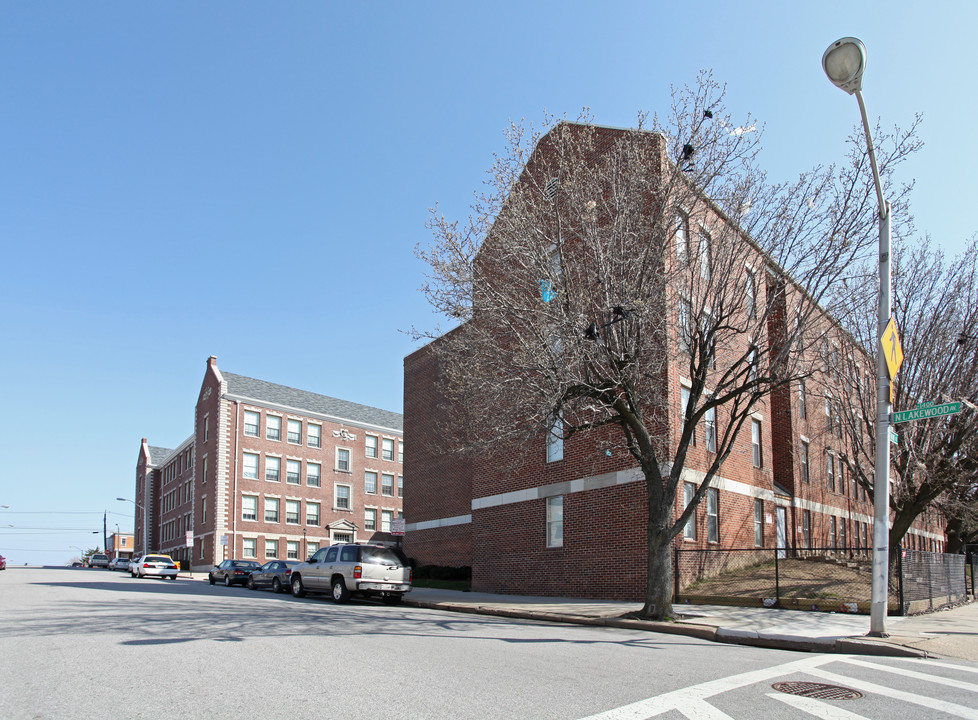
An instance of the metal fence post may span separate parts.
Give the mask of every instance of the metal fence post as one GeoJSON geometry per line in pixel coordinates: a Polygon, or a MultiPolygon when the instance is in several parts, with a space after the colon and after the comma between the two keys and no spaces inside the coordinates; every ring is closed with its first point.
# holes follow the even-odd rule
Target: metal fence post
{"type": "Polygon", "coordinates": [[[776,587],[775,600],[776,607],[780,607],[780,593],[779,570],[779,564],[778,559],[779,553],[777,549],[774,551],[775,561],[775,583],[776,587]]]}
{"type": "Polygon", "coordinates": [[[904,551],[902,545],[897,545],[897,575],[899,580],[898,589],[898,598],[900,615],[906,615],[906,610],[904,590],[904,570],[903,555],[904,551]]]}

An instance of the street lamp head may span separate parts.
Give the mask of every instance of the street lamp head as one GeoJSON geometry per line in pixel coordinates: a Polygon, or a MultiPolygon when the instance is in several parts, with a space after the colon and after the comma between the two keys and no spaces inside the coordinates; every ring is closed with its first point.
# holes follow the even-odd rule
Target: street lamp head
{"type": "Polygon", "coordinates": [[[129,499],[121,497],[117,497],[116,500],[119,501],[130,501],[129,499]]]}
{"type": "Polygon", "coordinates": [[[856,93],[861,90],[861,82],[866,63],[866,49],[864,45],[859,39],[851,37],[845,37],[831,44],[823,55],[822,61],[823,69],[832,83],[850,94],[856,93]]]}

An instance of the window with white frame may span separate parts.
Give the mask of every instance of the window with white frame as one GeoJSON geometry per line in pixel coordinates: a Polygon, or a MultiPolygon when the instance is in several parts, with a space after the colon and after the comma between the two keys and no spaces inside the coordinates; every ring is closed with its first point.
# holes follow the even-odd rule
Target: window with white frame
{"type": "Polygon", "coordinates": [[[286,475],[286,481],[290,484],[301,484],[301,463],[299,460],[289,459],[287,460],[286,475]]]}
{"type": "Polygon", "coordinates": [[[291,524],[296,525],[300,524],[300,501],[296,500],[288,499],[286,501],[286,524],[291,524]]]}
{"type": "Polygon", "coordinates": [[[300,420],[290,419],[287,422],[287,442],[293,444],[301,444],[302,440],[302,424],[300,420]]]}
{"type": "Polygon", "coordinates": [[[314,487],[321,487],[321,467],[320,463],[306,462],[306,479],[307,486],[314,487]]]}
{"type": "Polygon", "coordinates": [[[281,458],[272,456],[266,456],[265,461],[265,481],[280,482],[281,458]]]}
{"type": "Polygon", "coordinates": [[[753,383],[758,381],[758,368],[759,364],[757,348],[751,343],[747,358],[748,362],[748,380],[753,383]]]}
{"type": "Polygon", "coordinates": [[[311,423],[307,423],[307,443],[309,447],[316,448],[321,448],[321,439],[322,429],[320,425],[311,423]]]}
{"type": "Polygon", "coordinates": [[[292,560],[298,560],[300,550],[298,541],[287,541],[287,559],[292,560]]]}
{"type": "Polygon", "coordinates": [[[708,282],[711,280],[712,272],[711,246],[711,239],[705,230],[701,229],[699,235],[699,248],[700,274],[703,281],[708,282]]]}
{"type": "Polygon", "coordinates": [[[398,497],[403,498],[403,476],[397,476],[397,491],[398,497]]]}
{"type": "Polygon", "coordinates": [[[244,558],[253,558],[257,557],[257,538],[243,538],[243,547],[242,554],[244,558]]]}
{"type": "Polygon", "coordinates": [[[563,547],[563,520],[564,500],[563,496],[554,496],[546,498],[547,547],[563,547]]]}
{"type": "Polygon", "coordinates": [[[266,415],[266,439],[273,440],[281,440],[282,419],[281,417],[272,415],[266,415]]]}
{"type": "Polygon", "coordinates": [[[316,553],[320,548],[320,543],[317,541],[309,541],[307,544],[307,557],[310,557],[316,553]]]}
{"type": "Polygon", "coordinates": [[[268,559],[278,559],[279,540],[266,539],[265,544],[265,557],[268,559]]]}
{"type": "Polygon", "coordinates": [[[365,471],[365,492],[368,494],[377,494],[377,490],[378,484],[377,485],[378,475],[376,471],[365,471]]]}
{"type": "Polygon", "coordinates": [[[675,218],[674,233],[675,231],[676,256],[679,262],[684,262],[688,261],[689,250],[688,245],[687,217],[682,212],[677,212],[675,218]]]}
{"type": "Polygon", "coordinates": [[[546,462],[552,462],[563,460],[563,426],[562,413],[557,413],[553,418],[547,434],[547,447],[546,462]]]}
{"type": "Polygon", "coordinates": [[[757,286],[756,277],[753,271],[748,270],[746,273],[745,284],[745,304],[748,317],[754,318],[757,308],[757,286]]]}
{"type": "Polygon", "coordinates": [[[716,369],[716,332],[714,326],[714,320],[709,312],[704,311],[700,314],[699,323],[700,340],[705,346],[707,367],[710,369],[716,369]]]}
{"type": "Polygon", "coordinates": [[[402,464],[404,460],[404,445],[403,441],[398,441],[398,457],[397,461],[402,464]]]}
{"type": "Polygon", "coordinates": [[[812,520],[811,511],[807,509],[803,511],[803,540],[806,548],[812,548],[811,530],[812,520]]]}
{"type": "Polygon", "coordinates": [[[393,516],[393,512],[389,510],[381,510],[381,532],[390,533],[393,516]]]}
{"type": "Polygon", "coordinates": [[[717,434],[716,411],[716,406],[707,409],[705,415],[706,450],[715,454],[717,451],[717,434]]]}
{"type": "Polygon", "coordinates": [[[259,437],[260,431],[260,413],[246,410],[244,413],[244,435],[251,437],[259,437]]]}
{"type": "Polygon", "coordinates": [[[382,459],[386,461],[394,461],[394,440],[390,438],[383,438],[381,451],[382,453],[382,459]]]}
{"type": "Polygon", "coordinates": [[[209,439],[209,416],[205,414],[204,419],[204,443],[207,443],[209,439]]]}
{"type": "Polygon", "coordinates": [[[306,501],[306,525],[318,526],[320,522],[320,503],[318,502],[306,501]]]}
{"type": "Polygon", "coordinates": [[[810,481],[809,466],[809,441],[802,440],[800,444],[800,462],[801,478],[802,482],[807,483],[810,481]]]}
{"type": "Polygon", "coordinates": [[[364,512],[365,512],[364,526],[365,530],[371,530],[375,531],[377,527],[377,510],[373,508],[366,508],[364,512]]]}
{"type": "MultiPolygon", "coordinates": [[[[687,419],[687,413],[691,410],[690,406],[691,392],[690,388],[683,386],[681,389],[681,395],[680,418],[683,426],[685,426],[687,419]]],[[[690,443],[692,446],[696,446],[696,429],[695,424],[692,424],[690,430],[690,443]]]]}
{"type": "Polygon", "coordinates": [[[692,303],[687,299],[684,298],[679,301],[677,310],[678,316],[677,331],[679,335],[678,339],[680,348],[684,352],[688,354],[692,353],[693,343],[692,339],[694,329],[692,303]]]}
{"type": "Polygon", "coordinates": [[[806,384],[804,379],[799,381],[798,390],[798,407],[799,417],[802,419],[807,419],[807,399],[806,384]]]}
{"type": "Polygon", "coordinates": [[[754,542],[756,547],[763,547],[764,543],[763,523],[764,519],[763,514],[763,499],[755,499],[754,504],[754,542]]]}
{"type": "Polygon", "coordinates": [[[368,458],[378,458],[378,436],[369,435],[365,435],[365,456],[368,458]]]}
{"type": "Polygon", "coordinates": [[[751,421],[751,430],[752,458],[753,466],[759,468],[763,467],[761,422],[759,419],[753,418],[751,421]]]}
{"type": "Polygon", "coordinates": [[[243,478],[258,479],[258,469],[259,457],[257,454],[249,453],[243,453],[243,478]]]}
{"type": "MultiPolygon", "coordinates": [[[[685,539],[692,540],[696,540],[697,536],[696,525],[696,516],[694,511],[685,525],[683,531],[685,539]]],[[[692,503],[697,489],[695,484],[690,482],[685,482],[683,487],[684,493],[684,512],[692,503]]]]}
{"type": "Polygon", "coordinates": [[[834,516],[830,516],[830,529],[829,544],[831,548],[835,548],[837,545],[837,518],[834,516]]]}
{"type": "Polygon", "coordinates": [[[278,498],[270,498],[266,497],[264,503],[264,518],[265,522],[274,523],[280,522],[280,502],[278,498]]]}
{"type": "Polygon", "coordinates": [[[381,492],[383,496],[393,497],[394,493],[393,486],[394,488],[394,476],[391,474],[382,474],[381,479],[382,479],[381,492]]]}
{"type": "Polygon", "coordinates": [[[335,509],[346,510],[352,510],[351,495],[351,486],[338,484],[334,486],[335,509]]]}
{"type": "Polygon", "coordinates": [[[835,467],[835,459],[834,454],[830,451],[826,451],[826,470],[827,482],[829,491],[833,492],[836,490],[835,467]]]}
{"type": "MultiPolygon", "coordinates": [[[[257,516],[258,500],[257,496],[244,495],[242,498],[242,520],[249,521],[257,520],[257,516]]],[[[206,498],[204,502],[206,504],[206,498]]]]}
{"type": "Polygon", "coordinates": [[[336,463],[335,467],[337,471],[344,472],[350,472],[350,450],[346,448],[336,448],[336,463]]]}
{"type": "Polygon", "coordinates": [[[710,487],[707,491],[707,515],[708,541],[714,543],[719,543],[719,511],[718,490],[710,487]]]}

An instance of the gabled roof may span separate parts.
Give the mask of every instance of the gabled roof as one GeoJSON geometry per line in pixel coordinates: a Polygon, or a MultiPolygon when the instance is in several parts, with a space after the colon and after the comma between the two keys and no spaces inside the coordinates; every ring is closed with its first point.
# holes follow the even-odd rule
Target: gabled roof
{"type": "Polygon", "coordinates": [[[403,415],[401,414],[256,379],[220,371],[227,384],[227,394],[238,399],[271,404],[298,411],[303,411],[325,416],[340,422],[373,426],[403,433],[403,415]]]}
{"type": "Polygon", "coordinates": [[[148,461],[148,466],[155,467],[162,465],[166,458],[173,453],[173,450],[154,446],[146,445],[149,454],[148,461]]]}

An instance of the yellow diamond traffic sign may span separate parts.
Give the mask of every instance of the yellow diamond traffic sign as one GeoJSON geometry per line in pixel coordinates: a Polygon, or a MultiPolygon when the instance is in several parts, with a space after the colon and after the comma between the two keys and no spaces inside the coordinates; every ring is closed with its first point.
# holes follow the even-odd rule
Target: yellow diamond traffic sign
{"type": "Polygon", "coordinates": [[[894,318],[891,316],[880,340],[884,353],[890,379],[894,380],[897,373],[903,361],[904,357],[899,336],[894,318]]]}

